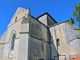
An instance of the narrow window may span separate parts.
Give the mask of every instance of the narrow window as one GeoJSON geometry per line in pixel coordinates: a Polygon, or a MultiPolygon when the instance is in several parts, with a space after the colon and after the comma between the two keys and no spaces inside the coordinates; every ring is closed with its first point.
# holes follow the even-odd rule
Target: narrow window
{"type": "Polygon", "coordinates": [[[17,16],[15,19],[15,22],[17,22],[17,16]]]}
{"type": "Polygon", "coordinates": [[[60,46],[60,42],[58,38],[57,41],[57,46],[60,46]]]}
{"type": "Polygon", "coordinates": [[[14,46],[15,38],[15,33],[12,37],[11,46],[11,50],[14,50],[14,46]]]}

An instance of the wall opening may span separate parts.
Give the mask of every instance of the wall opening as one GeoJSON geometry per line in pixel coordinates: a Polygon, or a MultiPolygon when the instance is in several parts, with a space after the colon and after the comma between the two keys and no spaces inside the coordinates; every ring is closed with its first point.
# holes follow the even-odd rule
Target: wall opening
{"type": "Polygon", "coordinates": [[[17,16],[15,19],[15,22],[17,22],[17,16]]]}
{"type": "Polygon", "coordinates": [[[61,40],[57,39],[56,40],[57,50],[60,45],[60,41],[61,40]]]}
{"type": "Polygon", "coordinates": [[[13,34],[11,42],[11,50],[14,50],[14,45],[16,36],[17,35],[13,34]]]}
{"type": "Polygon", "coordinates": [[[60,46],[60,41],[61,40],[57,39],[57,46],[60,46]]]}

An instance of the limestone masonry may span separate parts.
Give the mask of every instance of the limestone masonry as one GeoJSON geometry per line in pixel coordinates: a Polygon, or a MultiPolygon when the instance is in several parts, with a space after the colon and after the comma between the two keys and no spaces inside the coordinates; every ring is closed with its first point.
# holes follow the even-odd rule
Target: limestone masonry
{"type": "Polygon", "coordinates": [[[57,23],[47,12],[43,14],[36,18],[33,17],[30,13],[30,9],[27,9],[19,7],[13,16],[6,30],[2,36],[1,35],[0,42],[0,60],[70,60],[75,57],[80,55],[80,31],[77,26],[76,27],[72,18],[68,18],[70,19],[63,21],[65,22],[57,23]]]}

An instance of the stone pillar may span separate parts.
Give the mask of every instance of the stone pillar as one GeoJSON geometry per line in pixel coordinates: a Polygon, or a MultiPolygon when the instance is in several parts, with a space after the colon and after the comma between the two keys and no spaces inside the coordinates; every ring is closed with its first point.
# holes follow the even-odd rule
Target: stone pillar
{"type": "Polygon", "coordinates": [[[28,60],[28,35],[25,31],[25,33],[21,33],[19,43],[19,49],[18,52],[19,50],[18,55],[18,60],[28,60]]]}
{"type": "Polygon", "coordinates": [[[29,33],[29,18],[24,17],[21,23],[21,27],[20,36],[19,45],[18,56],[18,60],[28,60],[28,43],[29,37],[28,39],[29,33]]]}

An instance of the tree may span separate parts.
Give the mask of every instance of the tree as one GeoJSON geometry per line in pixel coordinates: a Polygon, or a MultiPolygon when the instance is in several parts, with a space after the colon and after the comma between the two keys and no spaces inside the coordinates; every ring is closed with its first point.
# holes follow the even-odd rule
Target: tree
{"type": "Polygon", "coordinates": [[[80,1],[78,4],[74,4],[74,8],[73,15],[77,22],[78,22],[78,26],[80,27],[80,1]]]}

